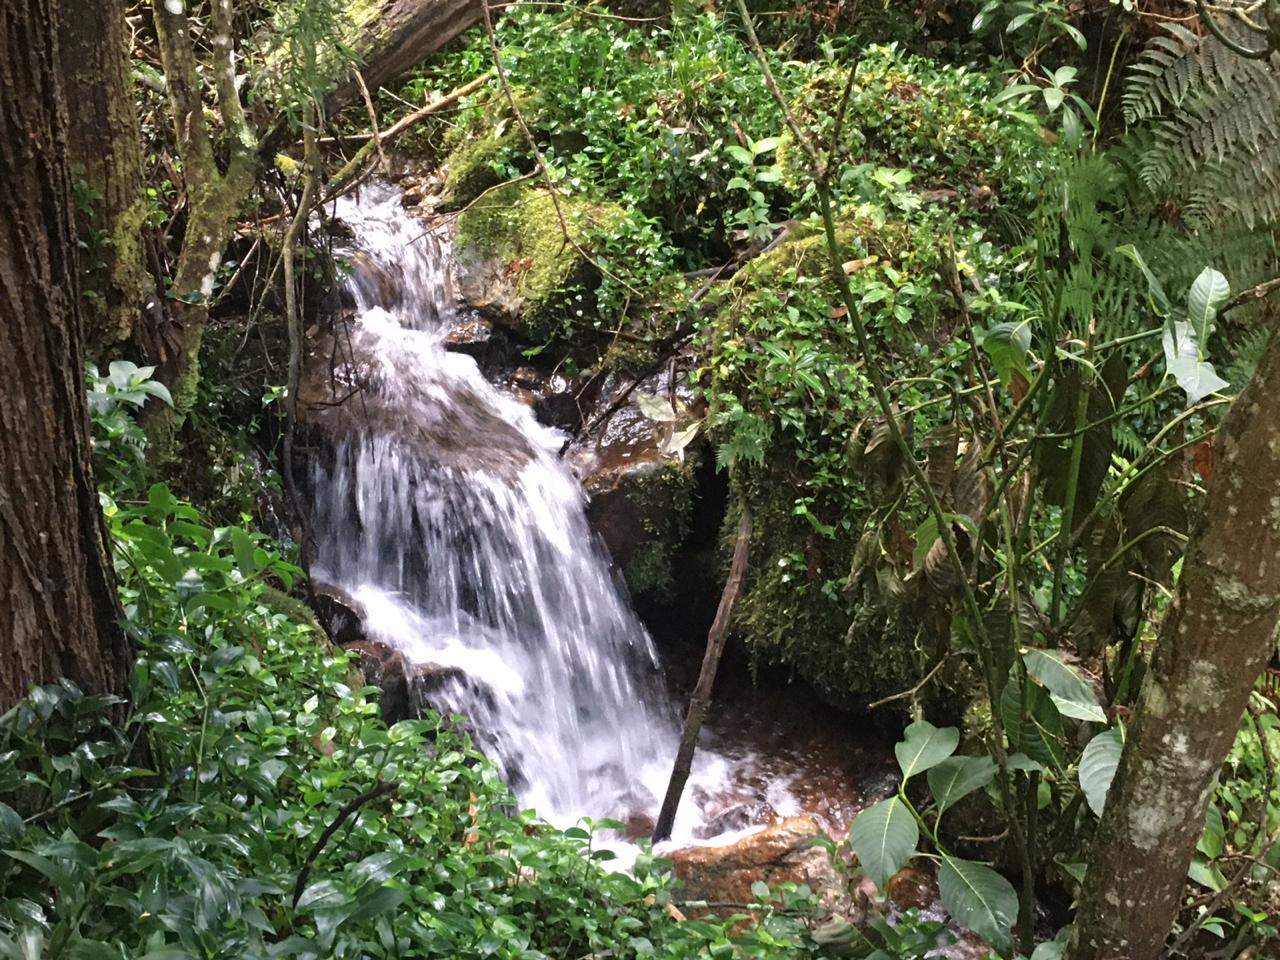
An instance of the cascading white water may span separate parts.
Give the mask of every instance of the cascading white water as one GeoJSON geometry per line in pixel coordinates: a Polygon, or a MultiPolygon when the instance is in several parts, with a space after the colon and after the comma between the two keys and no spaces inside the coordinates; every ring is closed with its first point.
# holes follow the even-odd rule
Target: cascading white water
{"type": "MultiPolygon", "coordinates": [[[[356,200],[340,201],[338,216],[355,230],[361,251],[395,277],[394,289],[353,276],[348,285],[356,309],[349,336],[364,392],[393,414],[314,467],[316,554],[314,576],[347,592],[363,608],[365,633],[398,649],[414,662],[440,666],[431,698],[466,716],[485,750],[501,763],[520,801],[555,822],[656,812],[676,748],[676,717],[658,677],[652,642],[612,580],[608,563],[585,522],[583,489],[556,456],[564,436],[538,424],[529,409],[485,382],[472,358],[445,350],[442,340],[456,307],[450,281],[447,240],[406,215],[393,188],[373,187],[356,200]]],[[[676,832],[688,836],[699,812],[686,802],[676,832]]],[[[702,775],[716,780],[719,758],[705,753],[699,759],[702,775]]]]}

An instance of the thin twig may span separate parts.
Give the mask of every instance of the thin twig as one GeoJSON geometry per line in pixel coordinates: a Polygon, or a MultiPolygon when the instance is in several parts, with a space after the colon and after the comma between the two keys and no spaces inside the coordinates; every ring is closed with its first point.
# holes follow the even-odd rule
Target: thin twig
{"type": "Polygon", "coordinates": [[[304,891],[306,882],[317,859],[328,841],[347,819],[366,804],[381,796],[394,793],[398,788],[398,783],[391,781],[384,781],[349,801],[339,812],[333,821],[327,826],[308,853],[300,870],[295,885],[292,904],[296,907],[304,891]]]}
{"type": "Polygon", "coordinates": [[[658,843],[670,837],[680,799],[691,769],[698,735],[708,710],[735,603],[746,575],[752,527],[750,507],[744,502],[740,519],[729,573],[708,638],[698,680],[689,703],[681,739],[662,806],[654,828],[653,842],[658,843]]]}
{"type": "Polygon", "coordinates": [[[372,142],[379,156],[384,173],[390,171],[390,165],[384,150],[381,136],[379,131],[377,113],[372,98],[361,73],[357,70],[354,75],[361,92],[369,116],[371,131],[370,142],[372,142]]]}
{"type": "Polygon", "coordinates": [[[913,700],[922,688],[937,674],[947,661],[948,657],[944,656],[916,685],[908,689],[873,702],[867,705],[868,712],[895,701],[909,698],[913,700]]]}

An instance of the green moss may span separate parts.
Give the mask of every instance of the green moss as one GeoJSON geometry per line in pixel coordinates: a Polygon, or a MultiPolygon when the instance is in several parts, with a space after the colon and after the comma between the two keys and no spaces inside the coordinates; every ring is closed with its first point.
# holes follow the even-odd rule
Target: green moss
{"type": "Polygon", "coordinates": [[[311,628],[319,639],[328,644],[328,635],[319,622],[313,610],[305,603],[273,587],[267,585],[262,588],[257,600],[273,613],[282,615],[294,623],[311,628]]]}
{"type": "MultiPolygon", "coordinates": [[[[1013,103],[998,103],[994,96],[1000,88],[993,76],[903,53],[894,46],[869,46],[862,51],[843,129],[844,163],[911,169],[916,187],[955,189],[958,204],[982,206],[989,202],[988,187],[1012,193],[1038,181],[1027,173],[1047,153],[1037,123],[1013,103]]],[[[829,67],[816,72],[796,101],[795,109],[801,126],[815,131],[821,143],[834,134],[831,105],[842,97],[847,75],[842,67],[829,67]]],[[[795,188],[808,181],[808,161],[787,131],[776,155],[788,183],[795,188]]]]}
{"type": "Polygon", "coordinates": [[[742,502],[750,502],[754,521],[750,569],[735,610],[735,623],[754,652],[766,659],[786,663],[813,686],[832,705],[856,711],[869,702],[913,686],[937,657],[920,619],[921,612],[911,595],[899,596],[873,576],[857,583],[847,582],[856,544],[851,538],[823,538],[794,508],[796,498],[804,494],[803,480],[793,472],[770,466],[736,470],[731,489],[735,505],[724,522],[724,554],[728,557],[742,502]]]}
{"type": "Polygon", "coordinates": [[[501,178],[494,168],[494,163],[501,153],[516,143],[514,130],[501,134],[489,133],[470,139],[465,140],[450,153],[445,162],[446,175],[442,192],[442,208],[449,210],[459,209],[476,199],[483,191],[498,184],[501,178]]]}
{"type": "Polygon", "coordinates": [[[638,480],[627,495],[627,500],[638,510],[647,540],[624,567],[624,575],[632,591],[637,594],[646,594],[659,599],[670,598],[673,590],[672,562],[675,554],[689,532],[693,503],[699,454],[694,452],[684,463],[668,462],[660,469],[638,480]]]}
{"type": "MultiPolygon", "coordinates": [[[[945,618],[932,618],[917,578],[908,585],[912,554],[890,556],[888,526],[881,512],[901,485],[882,481],[854,439],[878,414],[850,324],[832,310],[837,302],[824,235],[814,226],[801,226],[793,237],[740,271],[710,326],[706,392],[712,399],[712,438],[722,453],[736,457],[731,491],[737,504],[751,504],[755,530],[749,574],[734,619],[757,654],[789,664],[833,704],[853,709],[912,686],[935,662],[947,635],[945,618]],[[855,573],[853,564],[864,534],[872,547],[855,573]]],[[[861,263],[849,272],[856,299],[872,293],[864,318],[877,342],[877,358],[896,372],[910,373],[919,358],[918,343],[934,335],[939,303],[929,287],[909,301],[894,278],[932,277],[936,270],[936,244],[925,228],[892,221],[871,207],[848,212],[836,232],[842,261],[861,263]],[[912,305],[906,322],[888,307],[890,295],[912,305]]],[[[891,521],[913,530],[920,504],[908,498],[891,521]]],[[[737,517],[726,520],[726,536],[731,537],[737,517]]]]}
{"type": "Polygon", "coordinates": [[[591,203],[578,197],[559,195],[559,212],[555,200],[547,190],[527,184],[511,184],[492,191],[466,209],[457,217],[456,242],[462,259],[494,260],[502,266],[520,302],[513,324],[517,333],[531,342],[545,342],[566,332],[569,326],[568,292],[571,287],[588,283],[594,270],[580,250],[587,226],[621,214],[615,205],[591,203]],[[566,228],[572,242],[566,242],[566,228]]]}

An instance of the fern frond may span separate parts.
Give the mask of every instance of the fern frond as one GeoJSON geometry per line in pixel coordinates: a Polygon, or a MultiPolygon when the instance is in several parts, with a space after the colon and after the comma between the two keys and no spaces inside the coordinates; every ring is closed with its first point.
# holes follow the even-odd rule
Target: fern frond
{"type": "MultiPolygon", "coordinates": [[[[1202,226],[1237,217],[1249,225],[1280,220],[1280,176],[1274,163],[1280,155],[1280,54],[1262,62],[1238,56],[1212,37],[1201,37],[1179,24],[1166,24],[1167,34],[1153,39],[1131,69],[1122,99],[1127,122],[1147,129],[1150,139],[1138,162],[1139,176],[1150,189],[1186,198],[1183,214],[1188,223],[1202,226]]],[[[1244,45],[1257,44],[1247,27],[1234,21],[1223,28],[1244,45]]]]}

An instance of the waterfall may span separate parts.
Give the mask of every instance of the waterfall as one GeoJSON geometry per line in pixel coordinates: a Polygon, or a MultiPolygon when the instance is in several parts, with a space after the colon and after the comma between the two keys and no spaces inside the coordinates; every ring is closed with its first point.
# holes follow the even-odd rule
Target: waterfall
{"type": "MultiPolygon", "coordinates": [[[[616,586],[607,560],[586,523],[584,492],[557,456],[564,435],[538,424],[530,409],[485,381],[472,358],[446,350],[442,340],[457,309],[451,284],[448,238],[404,213],[397,190],[378,185],[340,203],[336,215],[354,230],[359,253],[395,279],[391,285],[354,269],[346,284],[355,309],[347,344],[359,382],[346,402],[359,422],[361,403],[376,404],[379,414],[311,469],[316,542],[313,576],[348,593],[363,610],[365,633],[395,648],[416,664],[431,664],[432,702],[465,716],[482,748],[500,765],[520,801],[554,822],[655,813],[677,746],[676,714],[661,683],[652,641],[616,586]]],[[[686,802],[677,828],[687,836],[698,811],[686,802]]],[[[721,761],[707,754],[698,761],[705,772],[721,761]]]]}

